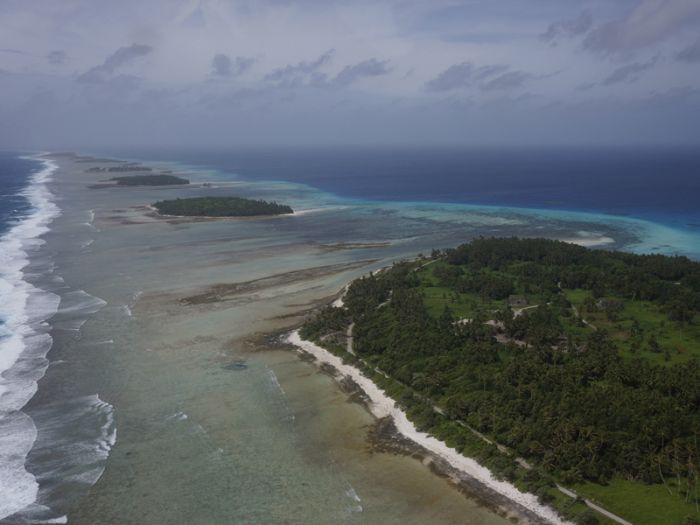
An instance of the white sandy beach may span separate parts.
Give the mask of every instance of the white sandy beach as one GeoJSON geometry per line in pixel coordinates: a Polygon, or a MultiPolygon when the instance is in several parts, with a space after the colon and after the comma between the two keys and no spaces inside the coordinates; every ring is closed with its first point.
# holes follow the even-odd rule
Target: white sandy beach
{"type": "Polygon", "coordinates": [[[612,238],[607,236],[602,236],[590,237],[577,237],[560,239],[561,241],[566,242],[571,244],[575,244],[584,247],[596,247],[603,246],[614,243],[616,241],[612,238]]]}
{"type": "Polygon", "coordinates": [[[418,431],[405,414],[379,387],[358,369],[345,363],[338,357],[312,342],[302,339],[297,329],[284,338],[287,342],[314,356],[319,364],[326,363],[334,367],[341,375],[349,377],[364,391],[370,401],[369,408],[376,418],[392,417],[398,431],[407,438],[448,462],[451,466],[484,484],[488,487],[546,520],[556,525],[573,525],[569,521],[562,519],[554,510],[539,503],[535,495],[522,492],[510,483],[497,480],[490,471],[473,460],[460,454],[457,450],[449,447],[443,442],[426,433],[418,431]]]}

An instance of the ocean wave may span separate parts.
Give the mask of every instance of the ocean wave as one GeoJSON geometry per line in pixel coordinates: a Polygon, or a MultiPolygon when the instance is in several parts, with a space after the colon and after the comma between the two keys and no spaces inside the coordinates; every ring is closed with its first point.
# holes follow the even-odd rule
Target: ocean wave
{"type": "Polygon", "coordinates": [[[61,294],[60,304],[52,320],[52,324],[56,328],[73,331],[78,331],[91,315],[97,312],[105,306],[107,302],[82,290],[75,290],[61,294]]]}
{"type": "Polygon", "coordinates": [[[38,523],[64,523],[67,509],[95,483],[103,473],[109,453],[116,442],[117,433],[113,406],[95,395],[77,397],[32,409],[28,413],[37,429],[33,446],[27,457],[27,464],[36,477],[38,488],[35,492],[35,498],[1,523],[23,524],[38,523]]]}
{"type": "Polygon", "coordinates": [[[36,438],[36,428],[31,418],[20,411],[36,392],[37,382],[44,374],[48,364],[46,357],[52,342],[46,320],[58,309],[59,296],[39,289],[26,279],[31,256],[45,243],[41,236],[49,231],[49,225],[60,213],[47,184],[57,167],[53,161],[39,158],[43,166],[29,178],[26,188],[19,194],[30,203],[32,212],[0,237],[0,378],[0,520],[32,503],[38,493],[38,483],[24,467],[25,459],[36,438]]]}
{"type": "Polygon", "coordinates": [[[271,397],[274,405],[276,405],[278,411],[282,414],[280,419],[284,421],[291,422],[295,422],[295,416],[290,409],[287,400],[287,396],[274,371],[268,368],[267,372],[268,382],[271,392],[271,397]]]}

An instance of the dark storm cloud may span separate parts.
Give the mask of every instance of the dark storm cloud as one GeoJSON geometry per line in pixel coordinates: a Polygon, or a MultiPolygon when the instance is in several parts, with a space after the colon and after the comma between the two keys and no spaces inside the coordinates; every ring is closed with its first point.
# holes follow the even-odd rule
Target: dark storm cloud
{"type": "Polygon", "coordinates": [[[152,52],[152,47],[147,45],[137,44],[132,45],[119,48],[112,54],[106,58],[103,64],[94,67],[89,70],[78,77],[78,82],[102,82],[106,80],[120,67],[136,59],[147,55],[152,52]]]}
{"type": "Polygon", "coordinates": [[[541,35],[540,35],[543,40],[550,42],[560,36],[568,37],[572,37],[584,34],[593,26],[593,19],[589,11],[584,11],[581,14],[574,18],[555,22],[549,25],[548,29],[541,35]]]}
{"type": "Polygon", "coordinates": [[[232,60],[227,54],[220,53],[215,55],[212,61],[212,73],[216,76],[221,76],[223,77],[230,76],[234,77],[240,75],[249,69],[257,61],[253,58],[237,56],[232,60]]]}
{"type": "Polygon", "coordinates": [[[49,64],[54,65],[60,65],[64,63],[67,59],[67,55],[64,51],[60,50],[54,50],[47,54],[46,58],[49,64]]]}
{"type": "Polygon", "coordinates": [[[440,92],[476,86],[485,91],[491,91],[514,88],[522,85],[525,81],[534,77],[532,74],[514,70],[510,70],[510,66],[494,64],[476,67],[470,62],[465,62],[458,64],[452,65],[426,84],[426,88],[430,91],[440,92]]]}
{"type": "Polygon", "coordinates": [[[312,61],[302,61],[295,64],[290,64],[284,67],[275,69],[264,77],[265,81],[281,85],[297,86],[302,85],[322,85],[327,83],[327,76],[318,70],[332,61],[335,51],[331,49],[312,61]]]}
{"type": "Polygon", "coordinates": [[[657,61],[657,58],[653,58],[649,62],[643,63],[637,62],[625,65],[615,70],[607,77],[603,80],[602,84],[607,86],[620,83],[636,81],[639,77],[639,74],[652,68],[657,61]]]}
{"type": "Polygon", "coordinates": [[[337,86],[346,86],[362,78],[382,76],[390,73],[389,61],[380,61],[374,58],[372,58],[354,65],[345,67],[333,80],[333,84],[337,86]]]}
{"type": "Polygon", "coordinates": [[[676,57],[679,60],[686,62],[700,62],[700,37],[695,42],[677,54],[676,57]]]}

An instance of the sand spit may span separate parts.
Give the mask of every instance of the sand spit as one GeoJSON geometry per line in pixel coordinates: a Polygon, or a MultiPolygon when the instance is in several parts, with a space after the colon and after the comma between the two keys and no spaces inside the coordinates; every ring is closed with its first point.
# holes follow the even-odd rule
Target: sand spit
{"type": "Polygon", "coordinates": [[[329,251],[353,250],[388,247],[392,245],[392,241],[379,241],[375,242],[351,242],[327,244],[318,245],[324,250],[329,251]]]}
{"type": "Polygon", "coordinates": [[[314,267],[277,274],[245,282],[220,284],[209,287],[206,291],[180,299],[183,304],[190,305],[221,302],[229,300],[243,294],[248,294],[265,289],[286,285],[292,283],[314,279],[356,269],[376,263],[377,259],[369,259],[354,262],[314,267]]]}
{"type": "Polygon", "coordinates": [[[601,235],[596,237],[574,237],[570,238],[558,239],[566,243],[575,244],[584,247],[596,247],[603,246],[615,243],[614,239],[610,237],[601,235]]]}

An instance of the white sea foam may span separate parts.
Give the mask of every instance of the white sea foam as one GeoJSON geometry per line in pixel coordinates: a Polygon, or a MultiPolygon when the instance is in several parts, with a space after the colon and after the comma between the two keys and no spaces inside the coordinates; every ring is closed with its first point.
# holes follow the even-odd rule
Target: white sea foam
{"type": "Polygon", "coordinates": [[[89,294],[83,290],[76,290],[62,294],[59,307],[52,321],[54,327],[66,330],[76,331],[80,329],[87,320],[89,316],[97,312],[108,303],[100,298],[89,294]]]}
{"type": "Polygon", "coordinates": [[[515,486],[505,481],[499,481],[485,468],[472,459],[464,456],[441,441],[426,433],[418,431],[392,399],[358,369],[342,362],[340,358],[311,342],[301,338],[299,332],[295,330],[286,337],[287,342],[314,356],[319,362],[332,365],[341,375],[349,377],[363,390],[370,400],[370,409],[377,418],[391,417],[398,431],[406,437],[446,461],[454,468],[466,474],[551,523],[561,525],[571,523],[561,519],[554,510],[539,503],[535,495],[522,492],[515,486]]]}
{"type": "Polygon", "coordinates": [[[60,213],[47,184],[57,167],[53,161],[42,159],[43,168],[32,175],[22,193],[32,208],[31,214],[15,225],[0,238],[0,353],[0,519],[12,514],[35,501],[38,489],[38,482],[24,467],[25,459],[36,437],[36,429],[32,420],[20,411],[36,391],[37,382],[43,375],[48,365],[45,356],[52,344],[46,321],[56,310],[59,300],[55,294],[44,292],[26,280],[25,272],[30,262],[30,256],[45,243],[40,237],[49,231],[49,225],[60,213]]]}
{"type": "Polygon", "coordinates": [[[288,407],[287,396],[276,375],[273,370],[268,370],[269,383],[276,394],[275,399],[280,411],[284,413],[283,419],[290,422],[295,421],[295,416],[288,407]]]}
{"type": "Polygon", "coordinates": [[[89,210],[88,211],[88,219],[86,222],[82,223],[84,225],[88,228],[93,231],[97,232],[101,231],[96,227],[94,225],[95,213],[93,209],[89,210]]]}
{"type": "Polygon", "coordinates": [[[363,507],[361,504],[361,499],[358,495],[353,487],[349,485],[349,487],[345,492],[346,496],[351,499],[353,503],[348,510],[351,513],[359,513],[363,512],[363,507]]]}
{"type": "Polygon", "coordinates": [[[171,415],[166,418],[166,421],[183,421],[188,419],[188,415],[180,411],[177,412],[171,415]]]}
{"type": "Polygon", "coordinates": [[[27,412],[38,429],[29,459],[39,487],[36,497],[10,518],[10,523],[66,523],[63,513],[52,509],[52,502],[57,498],[64,498],[68,488],[75,498],[76,491],[87,491],[103,473],[109,453],[116,441],[117,433],[112,405],[101,400],[97,394],[72,398],[43,406],[27,412]]]}

